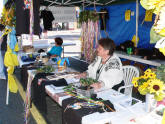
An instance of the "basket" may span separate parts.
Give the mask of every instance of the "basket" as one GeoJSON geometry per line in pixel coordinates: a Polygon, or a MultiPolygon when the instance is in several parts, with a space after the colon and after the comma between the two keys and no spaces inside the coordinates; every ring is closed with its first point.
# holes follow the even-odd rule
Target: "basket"
{"type": "Polygon", "coordinates": [[[34,47],[32,46],[23,46],[23,51],[26,53],[33,53],[34,51],[34,47]]]}

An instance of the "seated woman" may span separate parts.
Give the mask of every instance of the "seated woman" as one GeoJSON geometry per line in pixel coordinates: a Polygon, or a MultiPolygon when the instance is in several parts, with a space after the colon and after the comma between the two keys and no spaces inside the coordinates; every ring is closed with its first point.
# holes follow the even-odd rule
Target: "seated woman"
{"type": "Polygon", "coordinates": [[[52,47],[50,51],[47,52],[49,53],[47,53],[51,58],[56,57],[60,57],[63,49],[62,50],[63,39],[59,37],[57,37],[53,40],[55,40],[55,46],[52,47]]]}
{"type": "MultiPolygon", "coordinates": [[[[109,89],[107,88],[111,88],[116,85],[120,84],[123,78],[122,64],[121,63],[120,59],[114,54],[113,53],[115,49],[115,46],[114,41],[108,38],[103,38],[105,39],[100,39],[98,43],[99,43],[97,50],[97,56],[94,62],[89,65],[87,71],[78,75],[77,74],[77,78],[83,78],[87,77],[87,76],[92,78],[98,80],[98,83],[95,83],[91,85],[96,90],[103,87],[104,88],[109,89]]],[[[53,84],[53,85],[58,87],[61,86],[66,86],[71,82],[67,82],[67,80],[63,79],[56,80],[52,80],[48,81],[49,80],[43,80],[38,86],[38,79],[42,78],[46,78],[46,77],[47,74],[38,73],[33,80],[32,85],[32,92],[33,102],[38,106],[41,111],[46,111],[46,102],[45,97],[46,95],[45,90],[45,86],[48,85],[53,84]]]]}
{"type": "Polygon", "coordinates": [[[103,38],[98,41],[97,56],[94,61],[94,62],[89,65],[87,71],[82,73],[77,76],[79,78],[84,78],[89,77],[98,80],[98,82],[91,85],[96,90],[101,89],[99,88],[104,88],[106,89],[111,88],[116,85],[120,84],[123,78],[122,64],[120,59],[114,54],[115,46],[115,45],[114,41],[108,38],[103,38]]]}

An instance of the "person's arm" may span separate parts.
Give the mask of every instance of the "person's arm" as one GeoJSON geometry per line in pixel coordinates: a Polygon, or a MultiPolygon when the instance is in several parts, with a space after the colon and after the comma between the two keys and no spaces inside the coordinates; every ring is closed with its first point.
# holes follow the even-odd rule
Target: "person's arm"
{"type": "Polygon", "coordinates": [[[104,83],[101,81],[98,82],[90,85],[92,87],[96,90],[101,88],[104,87],[104,83]]]}
{"type": "Polygon", "coordinates": [[[86,78],[87,76],[87,72],[84,72],[79,74],[75,77],[78,78],[86,78]]]}

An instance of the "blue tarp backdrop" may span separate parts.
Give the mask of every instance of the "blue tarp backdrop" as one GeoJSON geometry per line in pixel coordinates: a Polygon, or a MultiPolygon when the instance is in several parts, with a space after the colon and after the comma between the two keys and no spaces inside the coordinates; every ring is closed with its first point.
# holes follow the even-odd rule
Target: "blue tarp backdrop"
{"type": "MultiPolygon", "coordinates": [[[[98,10],[99,12],[102,8],[106,8],[107,9],[109,14],[109,18],[106,23],[106,32],[108,33],[109,37],[115,41],[116,45],[118,45],[121,43],[122,43],[127,40],[132,40],[133,37],[136,33],[136,2],[130,2],[132,3],[118,4],[114,4],[110,6],[108,6],[100,7],[102,6],[96,7],[97,12],[98,10]],[[125,14],[126,10],[132,10],[130,11],[135,13],[131,16],[130,21],[125,21],[125,14]]],[[[150,30],[154,22],[155,15],[153,15],[152,20],[152,22],[146,22],[145,20],[143,24],[143,21],[145,17],[145,9],[139,4],[139,19],[138,34],[139,40],[138,47],[141,48],[150,48],[154,47],[154,44],[150,44],[150,30]]],[[[104,31],[102,29],[101,32],[101,37],[107,37],[104,31]]],[[[94,7],[89,7],[85,9],[88,10],[94,10],[94,7]]]]}

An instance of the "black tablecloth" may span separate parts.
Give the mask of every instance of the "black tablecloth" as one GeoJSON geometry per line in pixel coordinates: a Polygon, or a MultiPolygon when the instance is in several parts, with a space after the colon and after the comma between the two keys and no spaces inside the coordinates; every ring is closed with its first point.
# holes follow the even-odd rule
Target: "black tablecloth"
{"type": "Polygon", "coordinates": [[[45,86],[48,85],[53,84],[53,85],[58,87],[59,86],[66,86],[68,85],[65,79],[54,80],[50,81],[48,80],[43,80],[41,84],[39,86],[38,83],[38,79],[43,78],[41,79],[45,78],[46,79],[46,76],[51,75],[53,74],[51,73],[38,73],[35,77],[32,82],[31,89],[31,95],[32,101],[41,112],[47,113],[46,97],[45,86]]]}
{"type": "MultiPolygon", "coordinates": [[[[65,108],[69,105],[73,105],[74,103],[81,102],[86,102],[85,100],[79,99],[75,97],[71,97],[71,98],[66,99],[62,101],[62,107],[64,111],[63,112],[63,124],[81,124],[82,117],[87,115],[90,114],[97,112],[101,112],[100,113],[104,112],[105,109],[106,110],[110,112],[109,108],[108,110],[106,106],[104,108],[104,110],[103,110],[101,106],[93,107],[85,107],[85,108],[83,107],[79,109],[65,108]]],[[[114,106],[113,105],[110,101],[106,100],[108,101],[104,101],[104,104],[108,105],[110,107],[114,110],[114,106]]]]}

